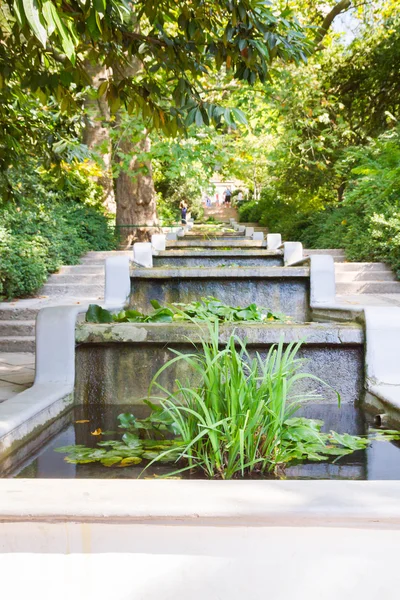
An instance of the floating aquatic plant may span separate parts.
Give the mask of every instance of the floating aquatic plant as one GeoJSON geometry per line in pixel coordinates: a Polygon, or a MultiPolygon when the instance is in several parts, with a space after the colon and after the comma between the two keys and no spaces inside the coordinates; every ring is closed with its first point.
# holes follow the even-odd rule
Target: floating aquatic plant
{"type": "Polygon", "coordinates": [[[241,322],[264,322],[271,321],[288,322],[290,318],[280,313],[276,313],[267,308],[259,307],[254,303],[244,307],[234,307],[225,304],[213,297],[205,297],[200,301],[189,303],[176,303],[163,306],[156,300],[152,300],[151,304],[154,310],[151,314],[146,314],[134,309],[127,309],[117,313],[113,313],[95,304],[91,304],[86,314],[86,321],[96,323],[126,322],[143,323],[165,323],[177,321],[216,321],[228,323],[241,322]]]}

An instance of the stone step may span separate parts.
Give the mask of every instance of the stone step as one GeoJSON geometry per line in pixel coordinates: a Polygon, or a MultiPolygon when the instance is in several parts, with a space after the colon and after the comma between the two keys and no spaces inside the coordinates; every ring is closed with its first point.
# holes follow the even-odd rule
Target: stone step
{"type": "Polygon", "coordinates": [[[18,336],[35,336],[35,320],[17,320],[0,320],[0,338],[18,336]]]}
{"type": "Polygon", "coordinates": [[[100,284],[104,282],[104,277],[102,277],[101,273],[93,273],[89,274],[81,273],[74,273],[58,274],[54,274],[49,277],[47,281],[46,285],[51,284],[67,283],[80,284],[88,284],[95,283],[100,284]]]}
{"type": "Polygon", "coordinates": [[[304,249],[304,253],[308,255],[315,254],[328,254],[334,256],[345,256],[345,253],[343,249],[304,249]]]}
{"type": "Polygon", "coordinates": [[[69,266],[65,266],[61,267],[59,271],[53,275],[77,274],[88,275],[95,274],[99,275],[104,273],[104,264],[103,262],[100,264],[90,264],[92,263],[69,266]]]}
{"type": "Polygon", "coordinates": [[[61,296],[65,296],[65,300],[67,300],[69,296],[78,297],[85,301],[88,299],[97,299],[104,296],[104,285],[97,283],[47,283],[40,289],[40,295],[50,296],[59,298],[61,296]]]}
{"type": "Polygon", "coordinates": [[[82,258],[80,264],[81,266],[85,266],[86,268],[91,267],[97,267],[101,266],[104,268],[105,259],[91,259],[82,258]]]}
{"type": "Polygon", "coordinates": [[[363,271],[359,271],[336,271],[335,275],[337,284],[338,283],[365,282],[369,281],[380,282],[396,282],[397,280],[394,274],[390,271],[383,270],[363,271]]]}
{"type": "Polygon", "coordinates": [[[345,262],[341,263],[338,263],[335,267],[336,272],[345,271],[360,271],[364,272],[385,271],[392,273],[392,269],[386,264],[382,262],[345,262]]]}
{"type": "Polygon", "coordinates": [[[346,261],[345,253],[341,250],[333,249],[328,249],[314,250],[304,249],[304,256],[306,257],[312,255],[312,254],[329,255],[333,257],[335,263],[341,263],[346,261]]]}
{"type": "Polygon", "coordinates": [[[90,259],[100,260],[100,259],[104,260],[109,257],[113,256],[122,255],[130,255],[130,251],[126,251],[91,251],[87,253],[82,257],[81,261],[84,260],[92,260],[90,259]]]}
{"type": "Polygon", "coordinates": [[[396,281],[391,282],[389,281],[381,282],[383,281],[371,281],[365,282],[361,281],[357,282],[348,283],[337,283],[336,288],[336,293],[339,295],[364,294],[377,294],[400,293],[400,282],[396,281]]]}
{"type": "Polygon", "coordinates": [[[0,352],[35,352],[35,336],[10,336],[8,337],[0,338],[0,352]]]}
{"type": "Polygon", "coordinates": [[[0,321],[25,321],[34,321],[40,308],[21,308],[14,306],[0,308],[0,321]]]}

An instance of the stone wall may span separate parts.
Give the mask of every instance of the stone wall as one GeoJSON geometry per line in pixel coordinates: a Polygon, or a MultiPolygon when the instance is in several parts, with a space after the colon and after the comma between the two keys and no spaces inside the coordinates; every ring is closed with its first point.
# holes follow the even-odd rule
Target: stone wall
{"type": "MultiPolygon", "coordinates": [[[[78,326],[77,333],[76,370],[75,403],[99,403],[138,404],[147,394],[149,384],[156,373],[174,355],[170,348],[189,354],[197,349],[188,342],[188,338],[198,342],[200,332],[198,326],[191,324],[118,324],[100,325],[86,323],[78,326]]],[[[302,370],[322,379],[339,392],[343,403],[357,403],[362,396],[364,376],[364,338],[361,326],[354,324],[321,324],[313,323],[305,325],[259,324],[250,325],[240,324],[234,329],[239,337],[247,340],[250,355],[255,356],[257,352],[264,358],[272,344],[278,342],[282,334],[287,342],[307,339],[298,355],[306,360],[302,370]]],[[[189,374],[185,361],[179,361],[161,375],[159,382],[168,389],[174,389],[176,379],[193,386],[197,381],[189,374]]],[[[334,391],[313,380],[301,380],[292,391],[292,394],[314,391],[321,393],[326,402],[337,403],[337,398],[334,391]]],[[[232,328],[224,325],[221,329],[221,344],[225,341],[232,328]]],[[[153,394],[160,394],[155,388],[153,394]]]]}
{"type": "Polygon", "coordinates": [[[248,267],[212,268],[176,269],[160,268],[146,269],[136,268],[131,271],[131,293],[129,303],[130,307],[147,313],[151,306],[150,301],[156,298],[162,305],[177,302],[185,303],[198,300],[203,297],[212,296],[228,305],[244,307],[252,303],[286,315],[299,322],[306,322],[309,318],[309,269],[305,267],[298,268],[258,267],[248,267]]]}

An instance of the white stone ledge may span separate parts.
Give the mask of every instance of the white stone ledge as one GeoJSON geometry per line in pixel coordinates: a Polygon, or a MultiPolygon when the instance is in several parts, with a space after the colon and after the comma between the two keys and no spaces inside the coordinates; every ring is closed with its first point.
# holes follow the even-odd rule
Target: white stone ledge
{"type": "MultiPolygon", "coordinates": [[[[33,434],[37,432],[49,421],[55,418],[71,404],[75,380],[75,327],[79,315],[87,311],[88,304],[68,306],[54,306],[40,310],[36,322],[36,370],[34,383],[32,387],[0,404],[0,452],[3,456],[19,447],[33,434]]],[[[127,256],[108,257],[105,264],[105,302],[101,303],[104,308],[115,310],[121,309],[125,305],[130,291],[129,260],[127,256]]]]}
{"type": "Polygon", "coordinates": [[[377,528],[400,528],[400,481],[216,481],[196,480],[188,481],[112,480],[74,480],[34,480],[6,479],[0,481],[0,522],[31,521],[126,522],[148,524],[236,526],[331,526],[336,527],[353,526],[377,528]]]}

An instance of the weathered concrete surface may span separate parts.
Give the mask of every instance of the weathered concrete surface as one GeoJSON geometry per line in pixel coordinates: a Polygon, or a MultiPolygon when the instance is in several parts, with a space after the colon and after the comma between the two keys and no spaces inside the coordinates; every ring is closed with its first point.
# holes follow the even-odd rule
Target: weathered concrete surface
{"type": "Polygon", "coordinates": [[[158,253],[153,259],[154,267],[167,266],[173,268],[178,266],[193,267],[199,267],[208,266],[213,267],[234,266],[283,266],[283,257],[281,251],[270,251],[262,249],[240,249],[224,250],[226,251],[207,249],[194,251],[190,249],[175,250],[173,249],[158,253]]]}
{"type": "Polygon", "coordinates": [[[14,599],[52,600],[57,589],[57,600],[89,600],[107,596],[115,600],[183,600],[216,600],[265,600],[266,595],[276,600],[377,600],[398,600],[398,562],[400,503],[400,483],[396,481],[357,482],[307,481],[184,481],[164,480],[124,481],[78,480],[72,481],[19,479],[0,481],[0,520],[2,588],[14,592],[3,596],[14,599]],[[116,577],[116,573],[130,574],[125,577],[116,577]]]}
{"type": "MultiPolygon", "coordinates": [[[[308,345],[358,345],[364,343],[364,332],[362,326],[354,323],[344,324],[336,323],[312,323],[290,324],[270,322],[266,324],[258,323],[220,324],[220,343],[225,343],[231,333],[235,332],[238,337],[246,341],[249,346],[277,343],[283,335],[286,343],[306,339],[308,345]]],[[[124,342],[140,342],[164,344],[186,342],[188,338],[196,342],[203,338],[209,338],[209,330],[206,324],[176,321],[171,323],[108,323],[102,324],[82,322],[76,325],[76,340],[77,344],[86,343],[114,344],[124,342]]]]}
{"type": "Polygon", "coordinates": [[[229,241],[234,240],[246,240],[244,239],[252,240],[249,236],[246,239],[245,232],[233,231],[231,232],[223,232],[222,234],[217,232],[202,233],[196,232],[187,232],[185,235],[185,241],[196,240],[202,240],[206,241],[213,240],[229,241]]]}
{"type": "Polygon", "coordinates": [[[266,240],[251,240],[243,238],[239,240],[234,239],[220,240],[222,239],[200,240],[179,240],[175,241],[171,240],[167,240],[167,248],[235,248],[239,247],[248,248],[266,248],[266,240]]]}
{"type": "MultiPolygon", "coordinates": [[[[131,404],[139,403],[147,393],[148,387],[154,375],[174,355],[169,348],[186,353],[193,352],[193,346],[188,342],[188,338],[197,342],[203,329],[194,324],[173,323],[169,324],[130,324],[132,331],[128,332],[129,324],[79,324],[76,331],[77,338],[75,402],[131,404]]],[[[267,324],[241,324],[234,327],[240,339],[246,339],[251,356],[258,352],[264,358],[272,344],[277,342],[283,333],[286,342],[307,339],[298,356],[308,360],[302,369],[324,380],[341,394],[343,403],[356,403],[361,397],[363,386],[363,332],[361,326],[354,324],[325,325],[312,323],[299,325],[267,324]]],[[[189,375],[184,361],[178,361],[169,369],[163,372],[159,382],[168,389],[173,389],[176,378],[186,383],[189,375]]],[[[322,393],[327,402],[336,402],[336,394],[313,380],[304,380],[295,386],[293,393],[315,390],[322,393]]],[[[225,342],[233,326],[221,326],[221,343],[225,342]]],[[[190,384],[195,384],[196,380],[191,377],[190,384]]]]}
{"type": "Polygon", "coordinates": [[[205,278],[210,279],[222,279],[233,278],[246,279],[250,278],[267,279],[272,278],[294,279],[309,278],[310,270],[308,266],[292,267],[236,267],[230,267],[229,270],[223,270],[219,268],[212,268],[203,271],[201,268],[184,268],[186,269],[162,268],[145,269],[138,267],[132,266],[130,271],[131,278],[164,279],[184,279],[188,278],[199,279],[205,278]]]}
{"type": "Polygon", "coordinates": [[[177,302],[191,302],[206,296],[213,296],[226,304],[243,307],[253,303],[290,316],[297,321],[307,321],[309,310],[309,269],[304,267],[300,268],[261,267],[197,268],[180,268],[175,269],[161,268],[148,270],[136,268],[131,270],[131,292],[129,306],[148,313],[151,299],[156,299],[162,304],[177,302]]]}

